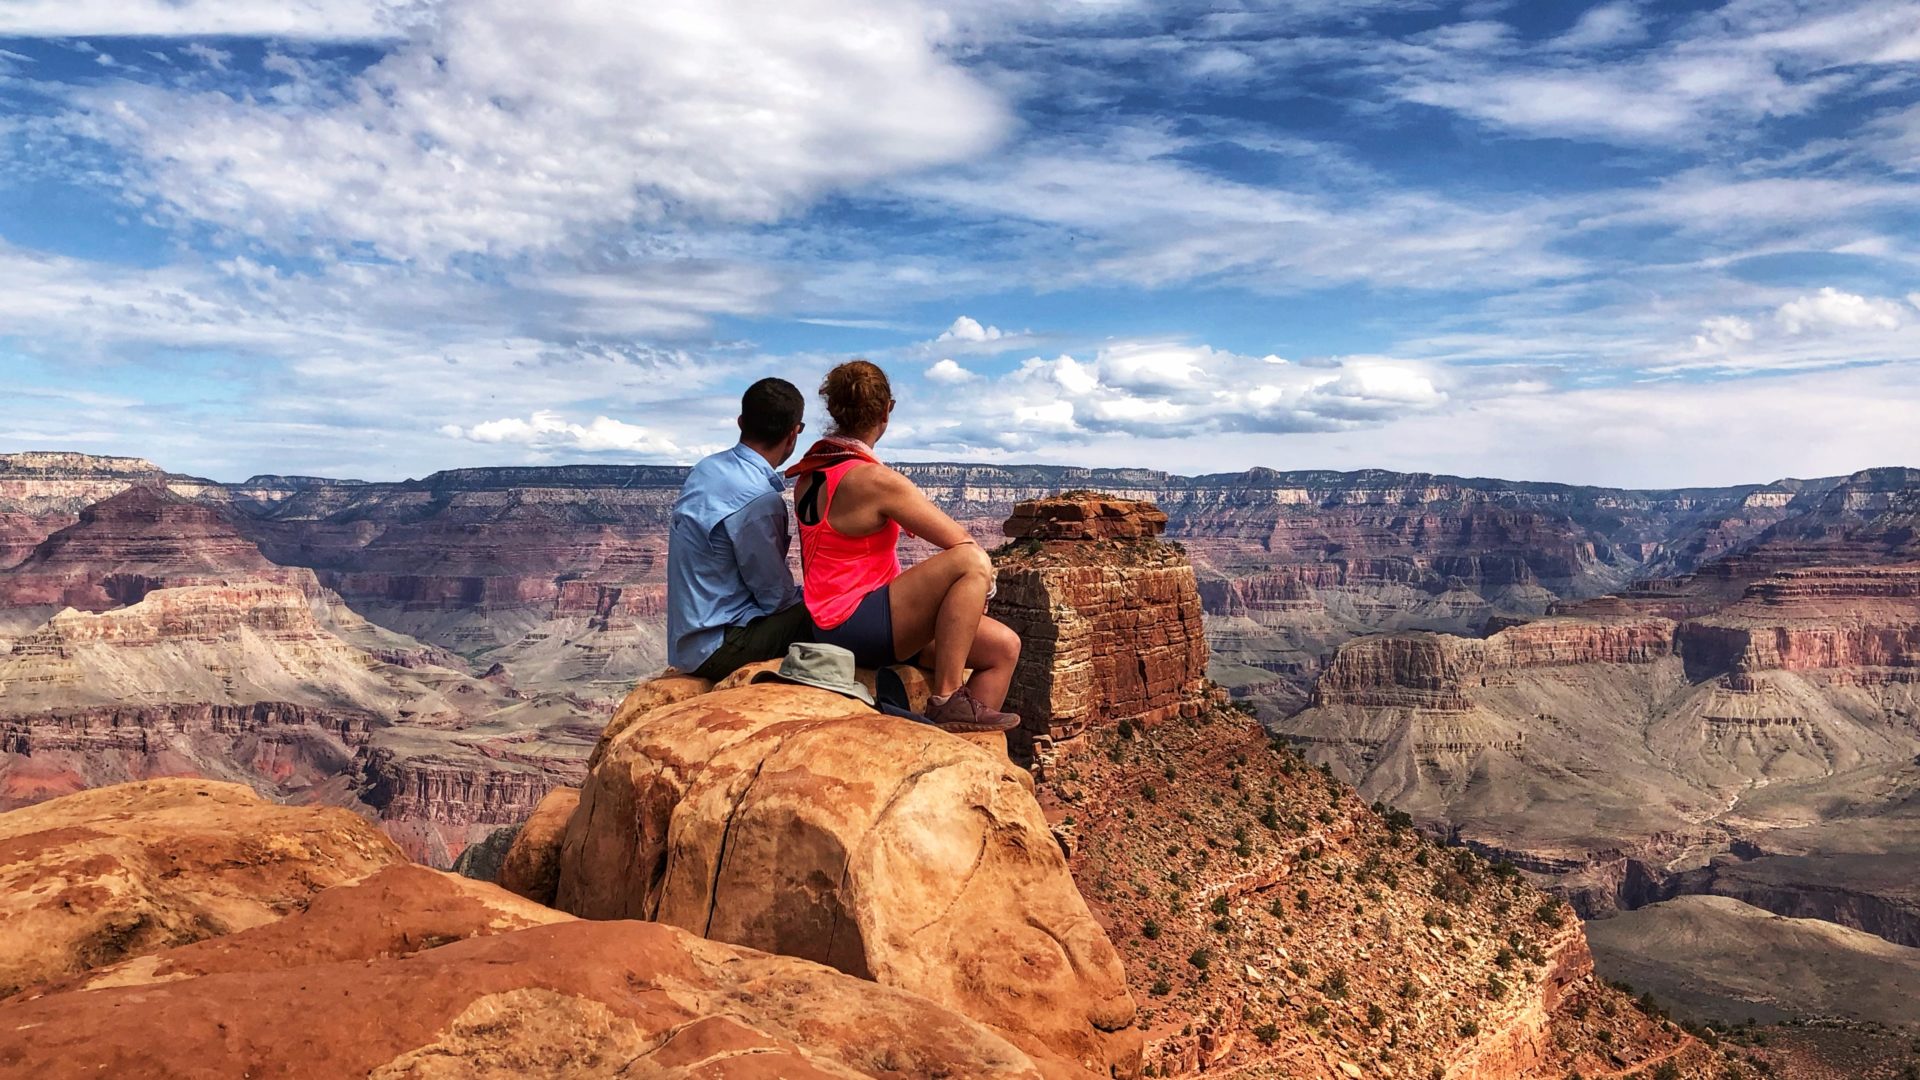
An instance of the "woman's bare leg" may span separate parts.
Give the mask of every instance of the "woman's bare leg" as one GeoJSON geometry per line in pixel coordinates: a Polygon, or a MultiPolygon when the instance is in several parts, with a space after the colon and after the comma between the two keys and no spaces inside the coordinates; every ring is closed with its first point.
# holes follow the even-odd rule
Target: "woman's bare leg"
{"type": "Polygon", "coordinates": [[[979,622],[966,662],[973,672],[965,682],[973,698],[989,708],[998,710],[1003,707],[1021,650],[1020,638],[1011,628],[991,617],[983,617],[979,622]]]}
{"type": "MultiPolygon", "coordinates": [[[[975,651],[975,640],[982,623],[993,572],[990,557],[976,544],[965,544],[947,550],[906,570],[891,583],[889,594],[896,656],[909,657],[932,643],[934,674],[930,690],[937,699],[951,695],[962,683],[962,676],[975,651]]],[[[1002,701],[1012,672],[1010,663],[998,689],[1002,701]]]]}

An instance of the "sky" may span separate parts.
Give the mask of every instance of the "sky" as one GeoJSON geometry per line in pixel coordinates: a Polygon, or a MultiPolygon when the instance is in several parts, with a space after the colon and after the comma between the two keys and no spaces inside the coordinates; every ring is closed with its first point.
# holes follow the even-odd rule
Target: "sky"
{"type": "Polygon", "coordinates": [[[1030,0],[0,0],[0,448],[126,453],[220,480],[276,472],[392,479],[472,465],[690,461],[731,443],[740,390],[772,373],[808,392],[810,432],[827,426],[813,391],[833,363],[864,355],[890,372],[900,404],[880,451],[897,459],[1059,463],[1212,472],[1251,468],[1374,468],[1647,487],[1749,482],[1920,462],[1920,0],[1739,0],[1693,3],[1399,0],[1214,3],[1030,0]]]}

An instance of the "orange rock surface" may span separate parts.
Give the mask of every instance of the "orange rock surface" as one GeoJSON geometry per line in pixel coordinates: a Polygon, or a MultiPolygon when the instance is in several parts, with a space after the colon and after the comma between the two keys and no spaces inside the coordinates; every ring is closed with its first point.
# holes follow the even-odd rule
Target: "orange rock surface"
{"type": "Polygon", "coordinates": [[[916,993],[1004,1032],[1025,1050],[1103,1072],[1138,1068],[1134,1008],[1117,956],[1078,893],[1022,773],[1005,759],[936,729],[883,716],[835,693],[798,686],[759,684],[731,688],[653,710],[616,737],[585,783],[562,848],[557,906],[585,918],[651,918],[712,938],[815,961],[916,993]]]}
{"type": "Polygon", "coordinates": [[[498,883],[509,891],[540,904],[551,905],[557,892],[560,866],[560,851],[565,832],[580,799],[580,789],[560,786],[547,793],[518,832],[501,865],[498,883]]]}
{"type": "MultiPolygon", "coordinates": [[[[486,885],[415,866],[393,866],[360,883],[320,892],[306,911],[256,928],[141,957],[83,976],[40,986],[0,1005],[0,1072],[53,1080],[84,1077],[466,1078],[629,1075],[671,1080],[974,1077],[995,1080],[1092,1080],[1057,1063],[1044,1069],[988,1028],[903,991],[858,980],[818,965],[708,941],[660,924],[579,922],[486,885]]],[[[127,812],[147,818],[146,807],[133,802],[127,812]]]]}
{"type": "Polygon", "coordinates": [[[347,810],[289,808],[268,802],[241,785],[171,778],[97,788],[0,815],[0,993],[51,977],[80,972],[127,957],[263,924],[298,910],[324,888],[360,881],[381,868],[406,861],[397,847],[375,827],[347,810]]]}

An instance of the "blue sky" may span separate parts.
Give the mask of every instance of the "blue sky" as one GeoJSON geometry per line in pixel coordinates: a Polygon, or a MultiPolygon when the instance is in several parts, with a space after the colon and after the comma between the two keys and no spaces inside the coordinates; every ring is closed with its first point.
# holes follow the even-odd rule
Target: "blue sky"
{"type": "Polygon", "coordinates": [[[1920,460],[1920,2],[1541,3],[1318,0],[1273,4],[851,0],[614,3],[609,0],[0,0],[0,390],[0,449],[59,448],[134,454],[216,478],[289,471],[392,479],[456,465],[689,460],[727,440],[739,389],[770,372],[810,389],[834,361],[863,354],[889,368],[902,404],[884,449],[900,458],[1059,462],[1180,469],[1377,467],[1646,486],[1761,480],[1920,460]]]}

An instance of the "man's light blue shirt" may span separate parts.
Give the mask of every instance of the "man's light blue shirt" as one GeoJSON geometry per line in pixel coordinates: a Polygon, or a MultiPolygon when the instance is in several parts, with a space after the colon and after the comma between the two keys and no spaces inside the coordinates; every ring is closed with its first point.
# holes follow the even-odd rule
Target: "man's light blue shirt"
{"type": "Polygon", "coordinates": [[[670,531],[667,574],[668,662],[680,671],[690,672],[706,661],[722,644],[727,627],[739,626],[800,601],[787,561],[790,539],[784,478],[758,453],[742,443],[701,460],[690,471],[674,509],[670,531]]]}

